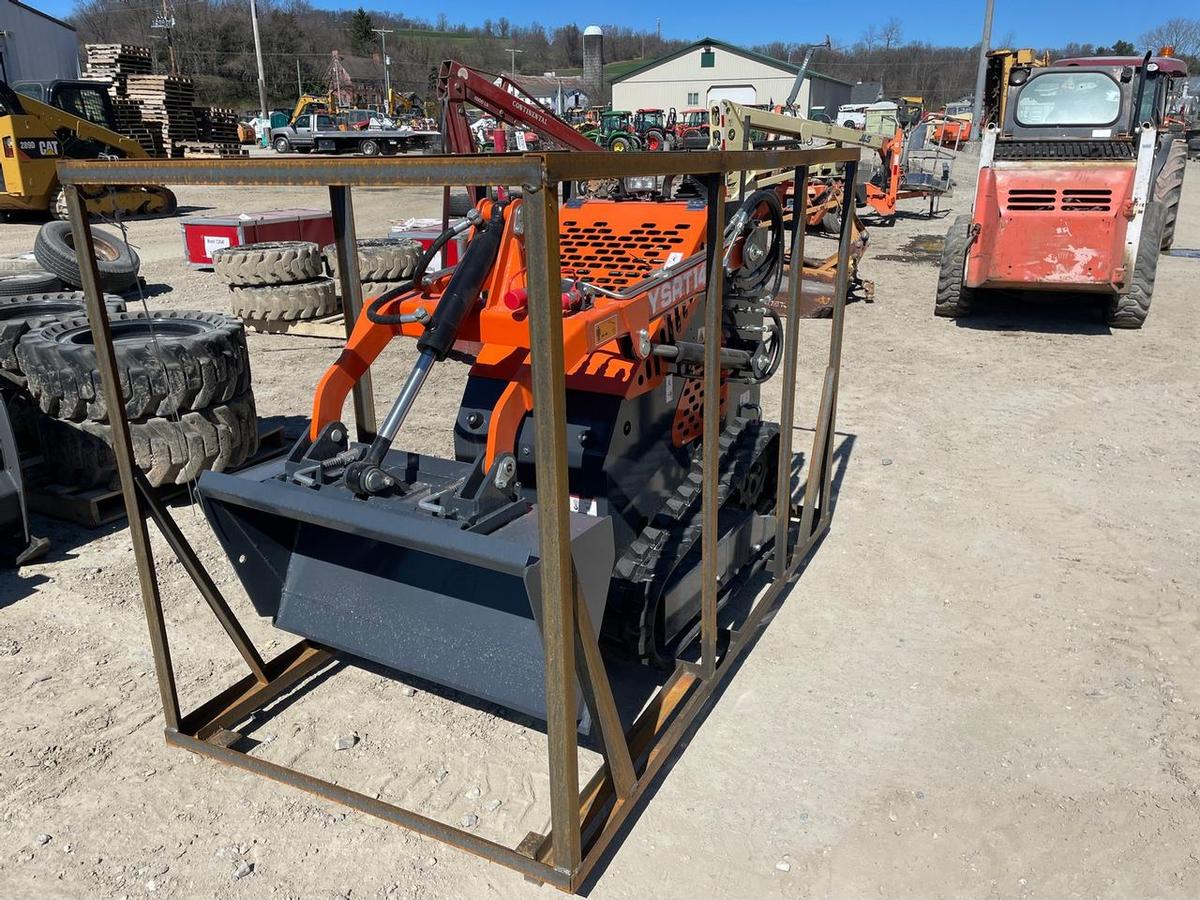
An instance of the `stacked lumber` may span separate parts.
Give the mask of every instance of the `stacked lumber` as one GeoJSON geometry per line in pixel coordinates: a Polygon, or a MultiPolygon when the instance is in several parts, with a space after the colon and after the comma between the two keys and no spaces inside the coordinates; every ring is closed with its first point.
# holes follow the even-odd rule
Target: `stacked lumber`
{"type": "Polygon", "coordinates": [[[150,74],[152,70],[152,61],[150,48],[120,44],[87,44],[85,48],[86,70],[88,77],[110,75],[150,74]]]}
{"type": "Polygon", "coordinates": [[[176,145],[182,152],[183,158],[227,158],[244,156],[248,155],[248,151],[239,145],[221,142],[188,141],[176,145]]]}
{"type": "Polygon", "coordinates": [[[172,148],[172,156],[181,156],[183,151],[174,146],[180,142],[197,140],[197,124],[193,108],[194,94],[194,84],[190,78],[173,75],[141,75],[126,76],[125,96],[139,105],[142,120],[149,124],[157,124],[161,130],[164,146],[172,148]]]}
{"type": "Polygon", "coordinates": [[[234,109],[206,106],[195,106],[194,110],[197,132],[199,141],[223,144],[239,144],[238,125],[238,117],[234,109]]]}
{"type": "Polygon", "coordinates": [[[119,44],[87,44],[85,49],[86,66],[81,76],[88,80],[106,82],[113,105],[116,131],[136,140],[147,153],[157,158],[166,155],[161,124],[143,121],[140,103],[127,96],[127,80],[129,76],[147,75],[153,70],[150,48],[119,44]]]}

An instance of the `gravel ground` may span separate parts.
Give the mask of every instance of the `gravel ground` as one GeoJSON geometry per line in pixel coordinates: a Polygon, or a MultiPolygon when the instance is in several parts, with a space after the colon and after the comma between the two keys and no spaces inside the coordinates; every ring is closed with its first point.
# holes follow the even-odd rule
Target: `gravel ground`
{"type": "MultiPolygon", "coordinates": [[[[953,213],[968,208],[973,161],[961,159],[949,217],[901,216],[893,228],[874,228],[862,273],[877,283],[876,301],[848,308],[839,423],[843,475],[833,529],[805,575],[672,767],[591,890],[593,898],[696,897],[1181,897],[1200,897],[1200,615],[1196,607],[1199,410],[1197,258],[1163,257],[1152,313],[1143,331],[1109,333],[1093,301],[996,301],[962,324],[932,318],[937,251],[953,213]]],[[[50,557],[0,581],[0,883],[4,897],[406,898],[556,896],[514,874],[309,795],[167,748],[127,530],[92,532],[38,518],[35,527],[54,541],[50,557]]],[[[540,732],[362,669],[345,669],[252,730],[260,754],[412,808],[512,845],[547,824],[545,742],[540,732]]],[[[238,660],[180,568],[155,539],[181,694],[190,705],[241,674],[238,660]]],[[[339,351],[332,339],[250,335],[259,413],[267,417],[304,417],[316,379],[339,351]]],[[[183,265],[177,219],[132,223],[153,308],[227,309],[216,278],[183,265]]],[[[414,449],[446,454],[465,368],[451,363],[435,374],[402,441],[414,449]]],[[[290,640],[255,617],[201,515],[181,504],[175,514],[266,654],[290,640]]],[[[181,189],[187,211],[230,212],[327,203],[322,190],[181,189]]],[[[435,191],[357,191],[360,235],[385,235],[389,221],[435,214],[435,191]]],[[[812,422],[828,322],[803,321],[799,422],[812,422]]],[[[376,367],[377,403],[386,404],[412,358],[412,345],[395,345],[376,367]]],[[[1176,244],[1200,248],[1200,173],[1193,162],[1176,244]]],[[[29,248],[36,224],[3,225],[0,254],[29,248]]],[[[778,399],[778,379],[764,401],[769,416],[778,399]]],[[[584,749],[580,766],[591,772],[597,756],[584,749]]]]}

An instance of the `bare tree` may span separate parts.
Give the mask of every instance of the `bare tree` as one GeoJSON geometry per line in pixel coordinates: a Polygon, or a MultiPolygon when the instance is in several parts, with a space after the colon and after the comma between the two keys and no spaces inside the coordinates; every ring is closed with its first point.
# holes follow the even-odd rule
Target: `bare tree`
{"type": "Polygon", "coordinates": [[[886,50],[890,50],[897,46],[901,43],[903,32],[903,24],[898,18],[893,16],[884,23],[879,30],[879,38],[882,42],[886,50]]]}
{"type": "Polygon", "coordinates": [[[869,52],[873,51],[879,42],[879,35],[877,27],[872,25],[866,28],[861,35],[860,42],[862,48],[869,52]]]}
{"type": "Polygon", "coordinates": [[[1142,42],[1146,49],[1156,51],[1163,47],[1173,47],[1176,55],[1184,57],[1195,57],[1200,55],[1200,20],[1180,17],[1175,17],[1142,35],[1142,42]]]}

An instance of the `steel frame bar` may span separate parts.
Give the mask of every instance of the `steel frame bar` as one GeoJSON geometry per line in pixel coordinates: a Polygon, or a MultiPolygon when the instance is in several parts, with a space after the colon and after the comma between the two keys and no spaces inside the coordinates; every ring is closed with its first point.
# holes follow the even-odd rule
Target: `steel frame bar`
{"type": "MultiPolygon", "coordinates": [[[[857,149],[823,149],[632,154],[574,153],[371,160],[69,161],[59,165],[72,227],[135,554],[169,743],[296,787],[471,852],[566,891],[578,891],[741,655],[753,644],[830,524],[834,428],[848,273],[857,149]],[[549,834],[530,834],[514,849],[236,749],[237,725],[340,657],[337,652],[303,639],[264,663],[186,538],[135,467],[107,310],[103,301],[81,186],[139,183],[192,184],[324,185],[329,187],[348,329],[362,308],[350,186],[446,185],[482,182],[525,185],[524,217],[529,278],[531,359],[538,472],[551,474],[539,480],[539,528],[551,818],[549,834]],[[705,386],[703,443],[701,663],[682,662],[630,727],[623,733],[594,627],[579,594],[570,556],[560,278],[557,187],[561,182],[638,174],[693,174],[709,181],[708,299],[705,316],[705,386]],[[790,480],[799,329],[795,312],[802,289],[803,267],[794,267],[789,277],[775,553],[771,581],[720,652],[717,616],[717,475],[720,426],[719,346],[721,342],[723,179],[739,169],[792,168],[802,189],[812,166],[833,162],[846,163],[845,202],[828,358],[794,547],[789,548],[797,511],[790,480]],[[180,707],[146,517],[153,519],[245,661],[251,673],[184,716],[180,707]],[[576,677],[600,729],[604,764],[580,792],[576,732],[576,677]]],[[[374,432],[374,410],[369,388],[354,403],[360,429],[374,432]]],[[[803,214],[793,217],[792,259],[803,258],[803,214]]]]}
{"type": "MultiPolygon", "coordinates": [[[[349,339],[362,308],[363,301],[351,187],[344,185],[330,185],[329,191],[339,275],[339,288],[342,301],[344,326],[347,339],[349,339]]],[[[353,385],[352,392],[357,438],[360,442],[369,443],[374,439],[377,427],[371,371],[367,369],[353,385]]]]}

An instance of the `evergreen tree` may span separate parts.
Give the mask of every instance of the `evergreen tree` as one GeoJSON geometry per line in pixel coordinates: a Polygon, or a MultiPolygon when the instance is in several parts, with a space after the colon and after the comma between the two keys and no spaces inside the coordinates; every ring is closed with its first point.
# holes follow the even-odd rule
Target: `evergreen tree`
{"type": "Polygon", "coordinates": [[[373,32],[374,23],[370,14],[360,6],[351,16],[348,36],[350,43],[351,52],[356,55],[363,56],[368,55],[372,50],[376,36],[373,32]]]}

